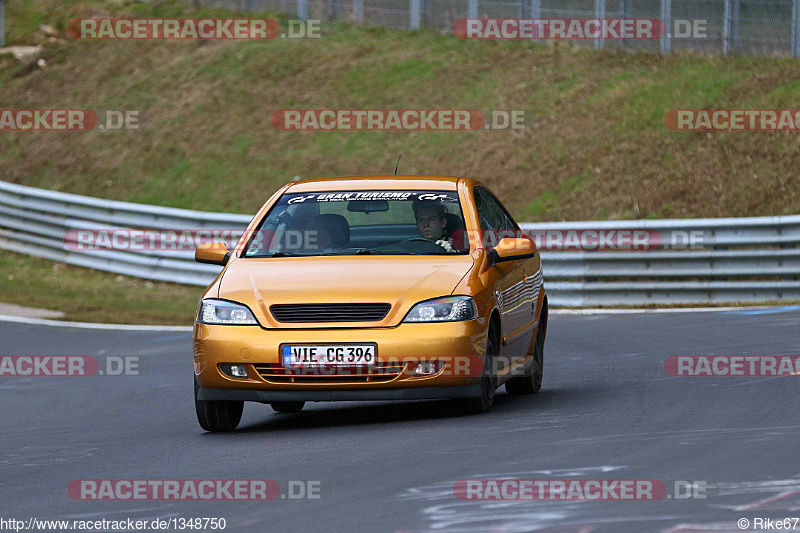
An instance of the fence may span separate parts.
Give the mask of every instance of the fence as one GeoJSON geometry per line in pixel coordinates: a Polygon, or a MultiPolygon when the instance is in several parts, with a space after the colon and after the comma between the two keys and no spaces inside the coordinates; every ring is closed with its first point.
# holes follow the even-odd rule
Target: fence
{"type": "Polygon", "coordinates": [[[5,30],[5,0],[0,0],[0,47],[5,47],[6,43],[5,30]]]}
{"type": "Polygon", "coordinates": [[[800,0],[461,0],[196,0],[198,5],[224,7],[240,11],[271,11],[288,14],[304,20],[347,21],[355,23],[404,29],[432,28],[441,31],[452,31],[454,21],[464,18],[524,18],[543,19],[566,18],[648,18],[662,20],[666,30],[661,40],[604,40],[574,41],[592,45],[597,48],[643,49],[665,53],[676,50],[693,50],[709,54],[790,55],[800,58],[800,0]],[[703,34],[688,34],[685,21],[705,21],[703,34]]]}
{"type": "MultiPolygon", "coordinates": [[[[575,251],[551,249],[542,252],[543,272],[551,304],[564,306],[695,304],[800,300],[800,220],[799,216],[716,219],[597,222],[570,222],[521,225],[530,233],[556,232],[568,237],[570,233],[630,230],[644,230],[666,244],[650,251],[575,251]]],[[[0,181],[0,248],[76,265],[148,279],[205,286],[219,273],[220,267],[195,263],[192,251],[99,251],[72,249],[65,246],[65,237],[70,230],[88,230],[124,228],[167,229],[244,229],[251,219],[248,215],[210,213],[105,200],[27,187],[0,181]]]]}

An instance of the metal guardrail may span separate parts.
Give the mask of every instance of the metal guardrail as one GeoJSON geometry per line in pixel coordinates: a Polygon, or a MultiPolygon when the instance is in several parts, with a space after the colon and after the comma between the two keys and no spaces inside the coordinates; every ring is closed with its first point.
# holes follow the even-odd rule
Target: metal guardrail
{"type": "MultiPolygon", "coordinates": [[[[551,304],[565,306],[695,304],[800,300],[800,215],[794,216],[714,219],[570,222],[522,224],[523,229],[534,236],[555,232],[564,237],[571,233],[634,230],[644,230],[660,244],[656,249],[645,251],[577,251],[548,249],[542,252],[543,270],[551,304]]],[[[0,248],[62,262],[146,279],[205,286],[220,272],[219,267],[194,263],[192,251],[153,250],[145,251],[82,250],[66,246],[65,239],[71,230],[155,229],[159,230],[244,229],[252,218],[248,215],[212,213],[100,199],[28,187],[0,181],[0,248]]],[[[558,243],[569,243],[568,237],[558,243]]]]}
{"type": "Polygon", "coordinates": [[[66,246],[65,239],[69,230],[108,230],[124,228],[149,229],[244,229],[253,217],[246,215],[212,213],[107,200],[22,186],[0,181],[0,248],[72,264],[146,279],[204,286],[209,284],[222,269],[215,266],[195,263],[193,251],[172,251],[168,250],[132,251],[75,250],[66,246]]]}

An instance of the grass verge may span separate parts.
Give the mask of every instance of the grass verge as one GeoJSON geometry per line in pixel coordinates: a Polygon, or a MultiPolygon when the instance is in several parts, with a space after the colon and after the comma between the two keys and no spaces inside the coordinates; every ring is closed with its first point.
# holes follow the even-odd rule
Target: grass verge
{"type": "Polygon", "coordinates": [[[152,282],[83,268],[3,251],[0,258],[0,302],[65,312],[64,320],[106,323],[176,325],[192,325],[204,288],[160,282],[152,282]]]}

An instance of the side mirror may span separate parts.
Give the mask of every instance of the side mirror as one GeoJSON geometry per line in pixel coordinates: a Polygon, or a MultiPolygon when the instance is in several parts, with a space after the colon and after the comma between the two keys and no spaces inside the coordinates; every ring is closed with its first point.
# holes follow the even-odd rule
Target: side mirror
{"type": "Polygon", "coordinates": [[[218,265],[223,266],[227,264],[230,254],[226,244],[222,242],[213,242],[209,243],[203,243],[198,245],[195,252],[195,261],[201,263],[218,265]]]}
{"type": "Polygon", "coordinates": [[[490,253],[490,262],[492,266],[501,262],[525,259],[534,257],[536,253],[536,246],[532,240],[525,238],[503,238],[490,253]]]}

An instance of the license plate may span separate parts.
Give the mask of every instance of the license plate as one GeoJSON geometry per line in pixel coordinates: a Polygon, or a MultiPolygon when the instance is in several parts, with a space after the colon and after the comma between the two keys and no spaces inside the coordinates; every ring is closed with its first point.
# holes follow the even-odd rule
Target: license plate
{"type": "Polygon", "coordinates": [[[360,366],[365,365],[370,366],[376,363],[376,346],[371,344],[355,345],[349,344],[347,345],[282,345],[282,361],[284,366],[302,367],[307,366],[360,366]]]}

